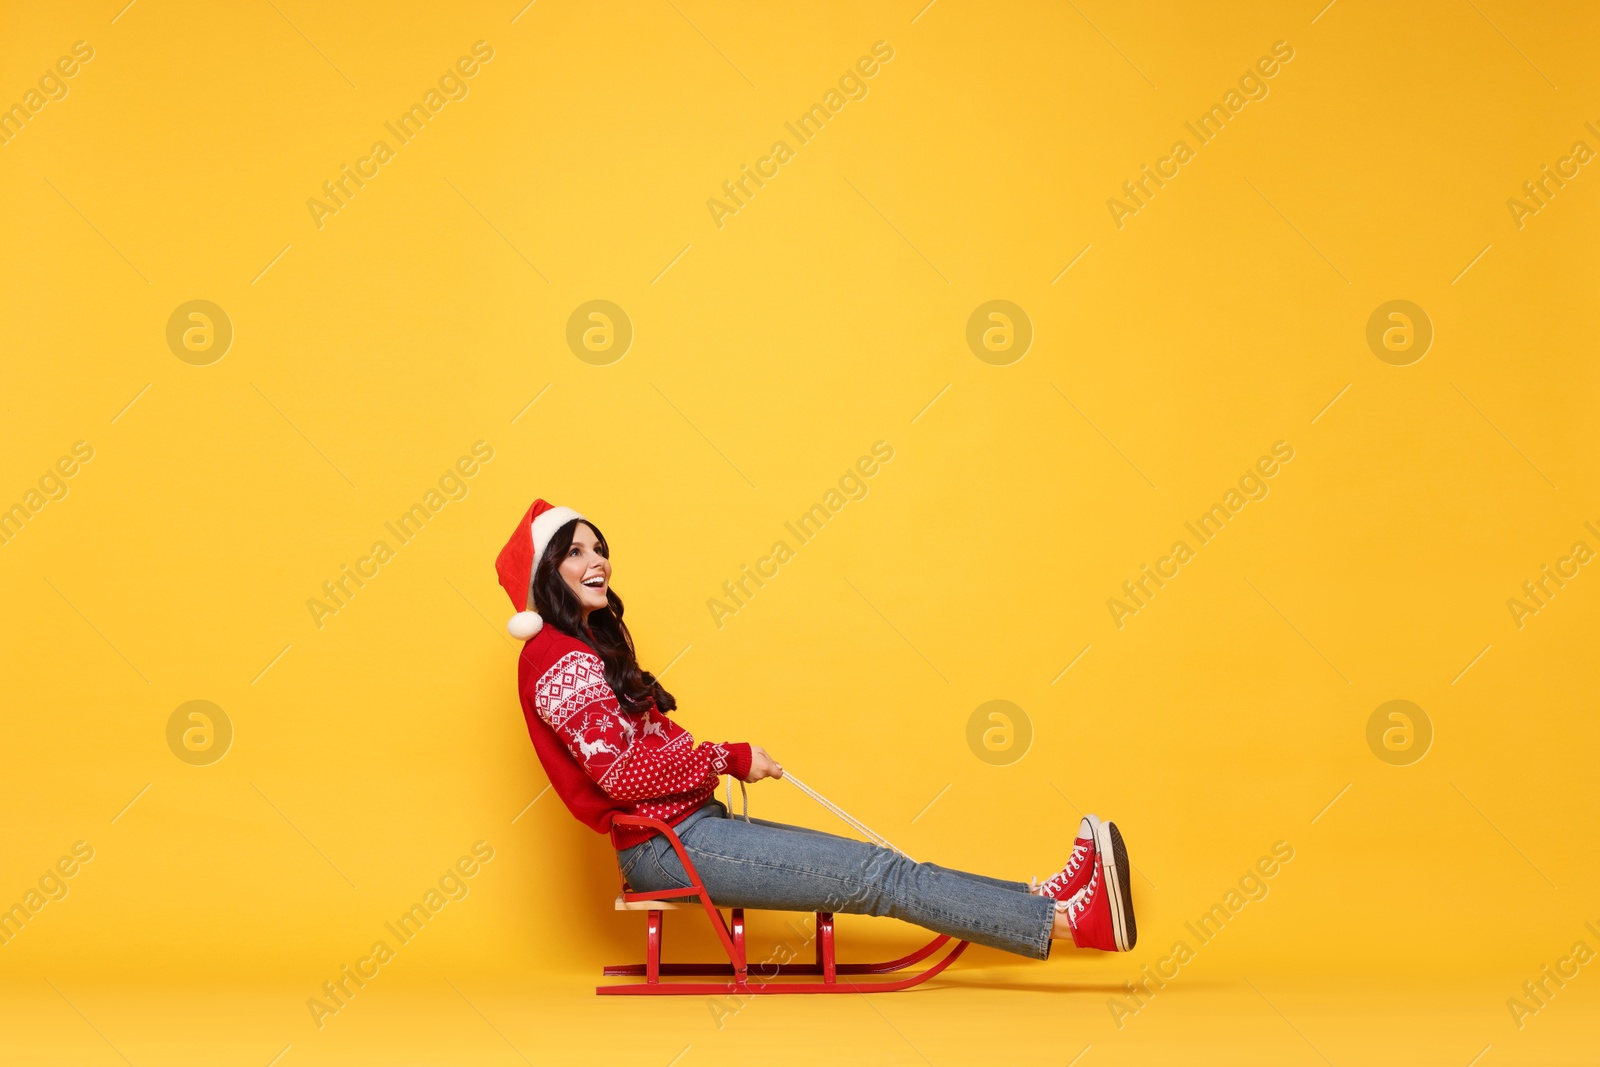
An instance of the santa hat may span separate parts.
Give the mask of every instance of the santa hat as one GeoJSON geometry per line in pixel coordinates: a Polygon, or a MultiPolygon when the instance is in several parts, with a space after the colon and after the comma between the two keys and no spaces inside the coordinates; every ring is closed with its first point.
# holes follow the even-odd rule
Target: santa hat
{"type": "Polygon", "coordinates": [[[585,517],[571,508],[552,505],[538,498],[523,516],[496,560],[496,569],[499,582],[507,593],[517,611],[507,623],[508,632],[515,638],[527,640],[535,636],[543,626],[543,619],[533,608],[531,584],[533,574],[544,551],[556,531],[567,523],[585,517]]]}

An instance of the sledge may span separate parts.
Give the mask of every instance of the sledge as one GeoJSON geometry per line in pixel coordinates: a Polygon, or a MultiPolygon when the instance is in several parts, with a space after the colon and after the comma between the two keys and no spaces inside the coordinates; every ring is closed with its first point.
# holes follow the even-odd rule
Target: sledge
{"type": "Polygon", "coordinates": [[[816,911],[815,962],[759,962],[752,968],[746,954],[744,908],[731,908],[727,917],[714,905],[681,841],[669,825],[655,818],[618,814],[613,824],[657,830],[668,839],[692,885],[686,887],[643,892],[631,891],[619,870],[620,891],[615,899],[616,911],[646,911],[646,962],[604,967],[603,976],[644,980],[595,987],[598,995],[734,995],[891,992],[911,988],[936,976],[957,959],[969,944],[941,935],[901,958],[877,963],[841,963],[836,960],[833,913],[816,911]],[[703,911],[717,936],[728,962],[700,963],[667,963],[662,960],[663,922],[666,911],[703,911]],[[921,970],[896,978],[859,980],[856,976],[889,975],[903,971],[936,956],[936,960],[921,970]],[[719,981],[667,981],[686,978],[715,978],[719,981]],[[697,897],[692,903],[669,898],[697,897]]]}

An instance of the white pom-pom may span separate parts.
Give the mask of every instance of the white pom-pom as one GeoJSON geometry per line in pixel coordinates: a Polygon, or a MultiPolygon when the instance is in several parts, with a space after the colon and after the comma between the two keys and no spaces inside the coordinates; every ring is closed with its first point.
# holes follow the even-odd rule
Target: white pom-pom
{"type": "Polygon", "coordinates": [[[540,615],[532,611],[521,611],[511,617],[507,624],[507,630],[515,639],[529,640],[539,633],[543,625],[543,621],[540,615]]]}

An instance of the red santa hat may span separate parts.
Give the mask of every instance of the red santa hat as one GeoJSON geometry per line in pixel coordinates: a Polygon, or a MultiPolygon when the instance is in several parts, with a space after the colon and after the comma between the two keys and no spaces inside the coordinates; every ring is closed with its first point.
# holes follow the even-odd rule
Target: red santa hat
{"type": "Polygon", "coordinates": [[[542,554],[556,531],[569,522],[586,517],[570,508],[552,505],[538,498],[519,521],[516,528],[496,559],[496,569],[499,582],[507,593],[517,611],[507,623],[508,632],[515,638],[527,640],[535,636],[543,627],[543,619],[533,609],[531,580],[542,554]]]}

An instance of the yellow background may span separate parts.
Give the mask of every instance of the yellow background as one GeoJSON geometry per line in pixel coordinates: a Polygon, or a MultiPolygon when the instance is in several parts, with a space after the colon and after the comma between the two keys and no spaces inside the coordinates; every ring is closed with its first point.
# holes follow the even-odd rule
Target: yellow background
{"type": "MultiPolygon", "coordinates": [[[[0,153],[5,220],[2,506],[17,502],[76,440],[96,454],[0,553],[5,729],[0,903],[11,903],[79,839],[96,855],[0,954],[0,1058],[17,1063],[351,1063],[1068,1062],[1572,1063],[1600,1019],[1600,981],[1590,965],[1519,1031],[1505,1002],[1600,923],[1592,565],[1518,629],[1505,602],[1599,523],[1592,326],[1598,178],[1591,163],[1520,229],[1505,202],[1600,124],[1591,5],[1505,3],[1016,4],[589,4],[109,3],[5,4],[0,102],[15,102],[79,39],[96,54],[0,153]],[[660,671],[699,738],[748,739],[914,856],[1004,876],[1046,875],[1063,863],[1080,810],[1118,819],[1135,862],[1140,945],[1126,957],[1060,950],[1045,964],[974,949],[943,980],[903,997],[769,998],[722,1022],[701,998],[616,1002],[591,995],[600,964],[638,957],[642,919],[611,913],[612,854],[545,789],[521,714],[493,556],[534,496],[577,507],[602,526],[643,664],[660,671]],[[496,850],[470,888],[320,1031],[304,1005],[479,839],[496,850]],[[1280,439],[1296,450],[1269,487],[1120,630],[1105,604],[1280,439]],[[1177,978],[1119,1030],[1106,1003],[1281,839],[1296,856],[1177,978]],[[895,457],[742,611],[717,628],[706,605],[880,439],[895,457]],[[1282,39],[1295,58],[1120,230],[1105,204],[1282,39]],[[481,39],[495,57],[320,230],[306,204],[481,39]],[[321,629],[306,605],[480,439],[495,457],[321,629]],[[739,213],[716,227],[706,205],[881,39],[895,56],[739,213]],[[1391,367],[1366,347],[1367,316],[1393,298],[1425,308],[1436,337],[1419,363],[1391,367]],[[636,336],[620,362],[589,366],[566,347],[567,316],[591,298],[624,307],[636,336]],[[192,298],[225,308],[236,337],[220,362],[191,367],[166,347],[167,318],[192,298]],[[966,347],[967,316],[991,298],[1025,308],[1036,335],[1023,359],[993,367],[966,347]],[[1367,748],[1367,717],[1391,698],[1423,707],[1435,736],[1421,762],[1391,767],[1367,748]],[[236,734],[219,763],[191,767],[166,746],[168,716],[193,698],[222,706],[236,734]],[[967,747],[968,715],[993,698],[1019,704],[1035,736],[1020,761],[990,766],[967,747]]],[[[842,830],[790,786],[753,787],[756,814],[842,830]]],[[[915,941],[889,920],[848,920],[843,949],[862,959],[915,941]]],[[[668,958],[712,946],[669,918],[668,958]]],[[[757,952],[782,936],[776,916],[754,917],[757,952]]]]}

